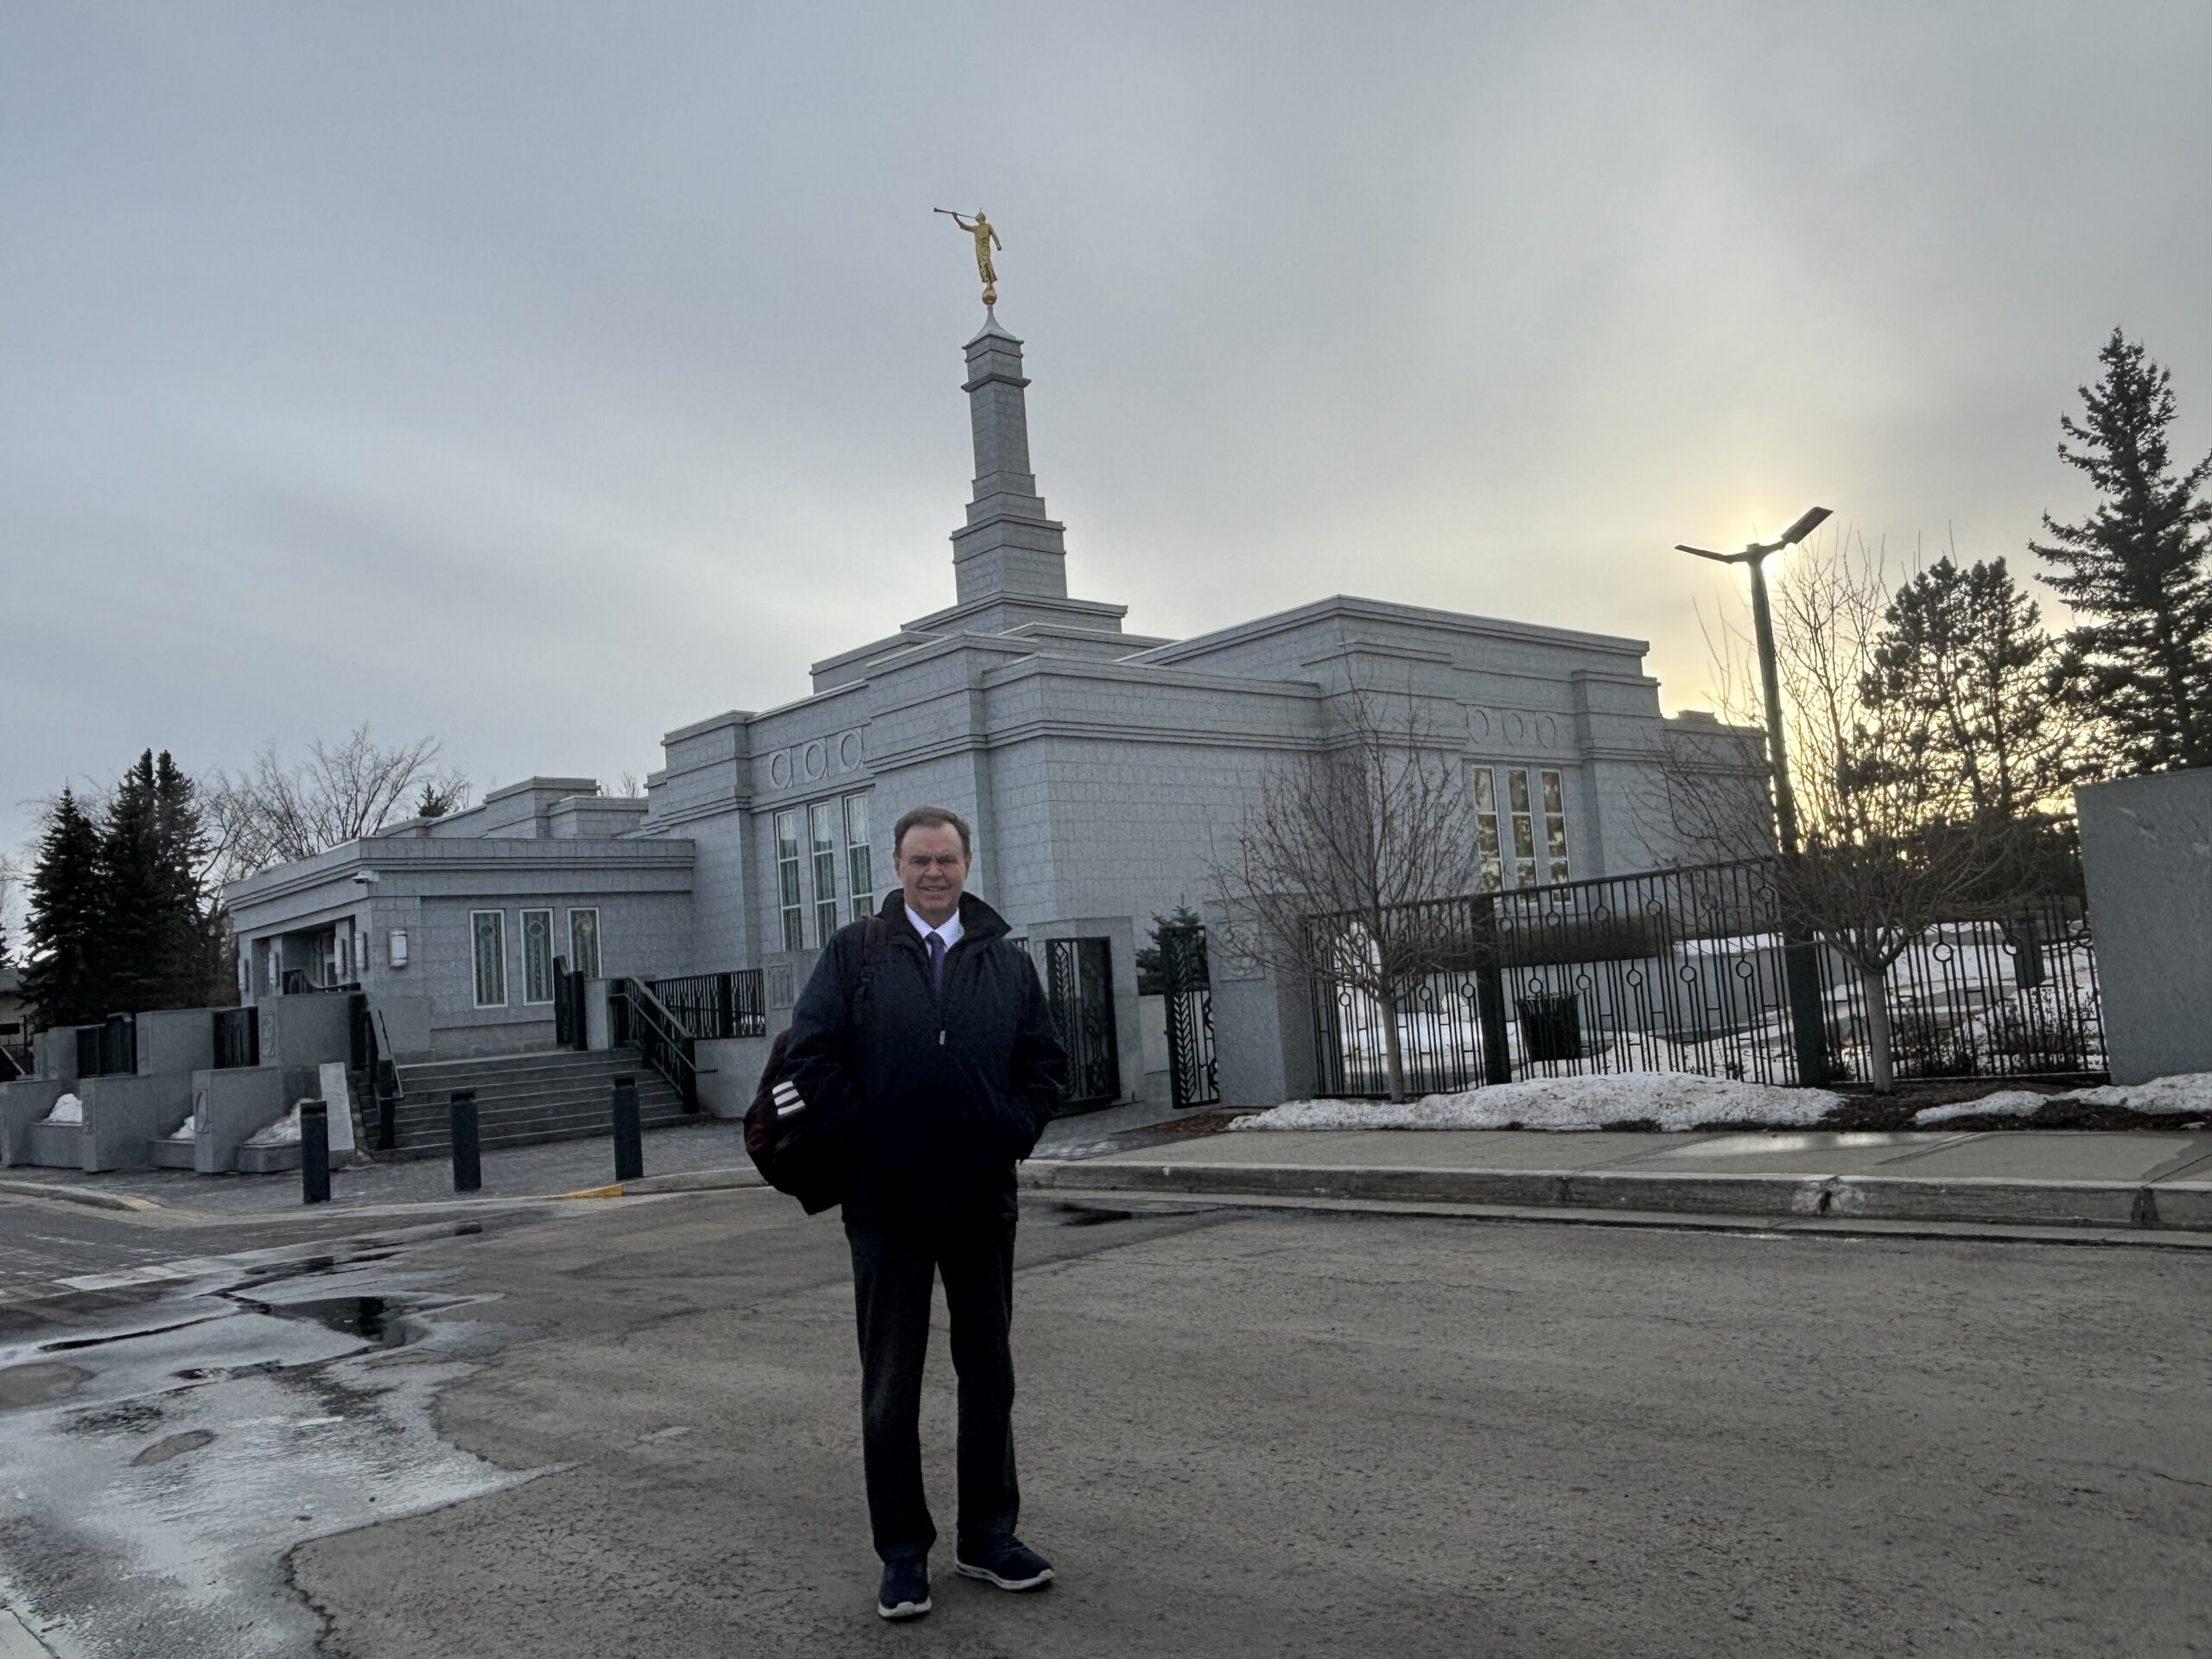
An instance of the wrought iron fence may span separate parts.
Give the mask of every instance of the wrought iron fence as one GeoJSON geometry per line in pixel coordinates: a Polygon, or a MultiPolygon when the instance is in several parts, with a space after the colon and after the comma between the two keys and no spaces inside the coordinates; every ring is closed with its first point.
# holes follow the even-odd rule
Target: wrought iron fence
{"type": "MultiPolygon", "coordinates": [[[[1806,1081],[1798,1037],[1805,1033],[1827,1083],[1864,1081],[1870,1052],[1866,983],[1834,947],[1816,938],[1797,945],[1808,1004],[1793,1018],[1789,960],[1770,862],[1755,861],[1685,868],[1436,901],[1393,913],[1437,970],[1413,976],[1388,1020],[1377,995],[1381,952],[1367,931],[1343,916],[1309,918],[1315,960],[1333,950],[1347,969],[1314,980],[1315,1046],[1321,1088],[1345,1096],[1387,1093],[1388,1046],[1394,1027],[1408,1093],[1450,1092],[1516,1077],[1630,1071],[1683,1071],[1787,1085],[1806,1081]]],[[[2100,1074],[2106,1065],[2094,958],[2079,885],[2062,882],[1993,916],[1966,916],[1930,927],[1891,967],[1885,992],[1897,1077],[2074,1076],[2100,1074]]]]}
{"type": "Polygon", "coordinates": [[[764,974],[755,969],[654,980],[648,982],[653,993],[696,1039],[766,1036],[767,1014],[764,974]]]}
{"type": "Polygon", "coordinates": [[[213,1067],[219,1070],[259,1065],[258,1009],[251,1006],[214,1009],[213,1015],[213,1067]]]}
{"type": "Polygon", "coordinates": [[[135,1015],[113,1014],[100,1024],[77,1027],[77,1067],[79,1077],[130,1075],[137,1071],[137,1036],[135,1015]]]}
{"type": "Polygon", "coordinates": [[[1110,941],[1103,938],[1053,938],[1043,942],[1046,955],[1046,986],[1048,1002],[1068,1058],[1067,1103],[1071,1109],[1101,1105],[1118,1099],[1121,1092],[1117,1033],[1112,993],[1110,941]]]}
{"type": "Polygon", "coordinates": [[[1157,934],[1173,1103],[1178,1109],[1218,1103],[1221,1097],[1215,1048],[1209,964],[1205,929],[1200,925],[1162,926],[1157,934]]]}

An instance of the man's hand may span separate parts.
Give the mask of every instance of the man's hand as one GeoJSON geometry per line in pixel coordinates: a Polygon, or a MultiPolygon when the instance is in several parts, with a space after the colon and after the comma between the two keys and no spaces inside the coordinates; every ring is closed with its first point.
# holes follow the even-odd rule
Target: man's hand
{"type": "Polygon", "coordinates": [[[778,1082],[772,1093],[778,1117],[782,1118],[804,1109],[806,1104],[792,1083],[786,1079],[778,1082]]]}

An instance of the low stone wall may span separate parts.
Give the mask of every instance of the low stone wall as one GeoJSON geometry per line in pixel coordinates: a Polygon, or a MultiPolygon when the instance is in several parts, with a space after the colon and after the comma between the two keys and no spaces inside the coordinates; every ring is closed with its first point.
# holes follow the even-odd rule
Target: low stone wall
{"type": "Polygon", "coordinates": [[[699,1094],[702,1109],[716,1117],[726,1119],[741,1118],[749,1106],[767,1059],[772,1039],[766,1038],[742,1038],[722,1039],[702,1039],[695,1044],[695,1059],[700,1069],[699,1094]]]}
{"type": "Polygon", "coordinates": [[[81,1168],[87,1172],[147,1168],[154,1164],[149,1143],[175,1131],[191,1116],[193,1102],[190,1075],[100,1077],[84,1080],[77,1090],[84,1103],[84,1123],[80,1140],[81,1168]]]}
{"type": "Polygon", "coordinates": [[[142,1076],[171,1075],[184,1077],[213,1064],[213,1010],[206,1008],[142,1012],[135,1016],[137,1060],[136,1071],[142,1076]]]}
{"type": "Polygon", "coordinates": [[[239,1147],[248,1137],[276,1119],[307,1092],[306,1074],[299,1069],[269,1065],[261,1067],[203,1071],[194,1076],[194,1117],[197,1132],[193,1146],[193,1167],[200,1173],[232,1173],[239,1167],[239,1147]]]}
{"type": "Polygon", "coordinates": [[[74,1090],[73,1079],[35,1077],[0,1084],[0,1166],[35,1165],[39,1161],[32,1154],[30,1131],[47,1115],[61,1095],[74,1090]]]}

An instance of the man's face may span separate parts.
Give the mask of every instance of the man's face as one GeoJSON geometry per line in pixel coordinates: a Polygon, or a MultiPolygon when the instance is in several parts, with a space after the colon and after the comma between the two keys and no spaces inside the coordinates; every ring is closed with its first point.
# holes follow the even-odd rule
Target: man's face
{"type": "Polygon", "coordinates": [[[906,903],[933,925],[950,919],[957,908],[969,867],[957,830],[951,825],[917,824],[909,829],[898,849],[897,867],[906,903]]]}

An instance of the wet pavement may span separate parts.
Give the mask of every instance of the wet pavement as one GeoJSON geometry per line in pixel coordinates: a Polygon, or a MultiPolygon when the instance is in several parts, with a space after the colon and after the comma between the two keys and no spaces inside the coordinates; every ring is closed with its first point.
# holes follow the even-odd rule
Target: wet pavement
{"type": "Polygon", "coordinates": [[[100,1306],[19,1305],[0,1352],[0,1603],[19,1628],[0,1618],[0,1655],[33,1640],[60,1659],[284,1659],[314,1651],[323,1623],[289,1583],[289,1554],[301,1541],[501,1491],[532,1478],[533,1471],[499,1469],[440,1440],[431,1420],[434,1399],[512,1337],[486,1298],[456,1287],[464,1268],[411,1267],[399,1244],[320,1253],[310,1244],[257,1265],[211,1263],[197,1282],[100,1306]]]}
{"type": "MultiPolygon", "coordinates": [[[[31,1640],[58,1658],[589,1659],[872,1653],[899,1645],[952,1656],[1485,1654],[1543,1659],[1943,1656],[2202,1655],[2212,1446],[2202,1437],[2212,1357],[2212,1259],[2030,1246],[1512,1227],[1409,1217],[1289,1214],[1181,1202],[1025,1200],[1014,1282],[1024,1530],[1060,1569],[1049,1594],[1014,1598],[954,1578],[940,1548],[934,1615],[892,1637],[877,1618],[860,1483],[850,1277],[842,1229],[760,1189],[506,1209],[347,1244],[299,1243],[211,1264],[193,1282],[0,1309],[0,1656],[31,1640]]],[[[925,1389],[924,1447],[941,1524],[950,1522],[954,1394],[940,1317],[925,1389]]]]}

